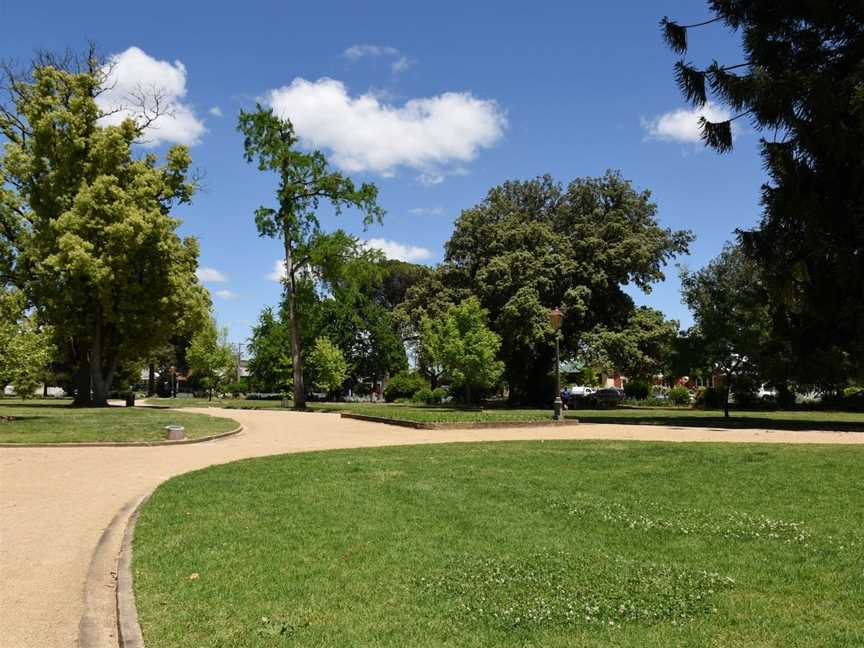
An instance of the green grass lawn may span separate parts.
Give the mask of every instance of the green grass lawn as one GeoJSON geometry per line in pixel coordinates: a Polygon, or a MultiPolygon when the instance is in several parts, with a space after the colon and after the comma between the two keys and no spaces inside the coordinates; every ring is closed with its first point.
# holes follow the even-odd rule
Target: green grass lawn
{"type": "Polygon", "coordinates": [[[70,408],[71,401],[55,399],[26,401],[3,399],[0,403],[0,443],[53,443],[159,441],[164,440],[166,425],[177,424],[185,426],[187,438],[198,438],[231,430],[237,427],[237,422],[230,419],[199,414],[152,409],[115,407],[103,408],[70,408]]]}
{"type": "Polygon", "coordinates": [[[858,647],[864,645],[864,509],[861,491],[864,469],[863,448],[549,441],[389,448],[279,456],[228,464],[175,478],[159,487],[144,509],[136,529],[133,567],[140,620],[147,646],[253,648],[290,646],[343,647],[657,647],[858,647]]]}

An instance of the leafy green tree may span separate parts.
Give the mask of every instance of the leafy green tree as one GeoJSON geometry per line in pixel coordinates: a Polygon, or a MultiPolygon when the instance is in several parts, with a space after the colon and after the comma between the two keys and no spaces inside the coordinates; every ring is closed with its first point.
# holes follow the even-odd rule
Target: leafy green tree
{"type": "Polygon", "coordinates": [[[416,361],[418,370],[428,379],[434,388],[442,377],[443,368],[440,364],[440,352],[436,350],[438,337],[434,332],[424,331],[424,322],[431,321],[436,327],[453,306],[472,294],[469,289],[454,287],[455,282],[445,268],[439,267],[422,276],[406,290],[403,301],[393,310],[395,322],[402,340],[411,350],[416,361]]]}
{"type": "Polygon", "coordinates": [[[11,384],[16,394],[23,398],[30,398],[39,384],[45,380],[49,364],[55,351],[52,341],[52,331],[39,325],[34,315],[26,313],[24,297],[18,290],[0,291],[0,390],[6,385],[11,384]]]}
{"type": "Polygon", "coordinates": [[[597,348],[614,368],[632,379],[641,379],[650,383],[651,378],[665,371],[671,358],[674,342],[678,332],[678,321],[666,320],[662,312],[648,307],[638,307],[632,314],[623,327],[613,329],[600,326],[583,337],[586,346],[597,348]]]}
{"type": "Polygon", "coordinates": [[[444,373],[454,387],[465,389],[467,403],[472,401],[472,392],[491,388],[499,383],[505,365],[496,357],[501,345],[500,337],[487,327],[487,313],[481,306],[479,300],[472,297],[451,308],[440,327],[428,319],[424,321],[423,333],[437,336],[438,340],[431,348],[435,349],[434,354],[441,356],[434,359],[443,367],[444,373]]]}
{"type": "Polygon", "coordinates": [[[250,356],[248,368],[253,383],[256,389],[267,392],[285,392],[291,389],[292,379],[291,341],[289,324],[277,316],[271,307],[266,307],[260,315],[258,322],[253,328],[249,348],[250,356]]]}
{"type": "Polygon", "coordinates": [[[729,394],[733,381],[742,374],[755,371],[768,341],[771,324],[766,291],[757,266],[736,246],[727,246],[720,255],[701,270],[695,272],[681,271],[682,297],[692,313],[700,334],[706,356],[725,375],[724,415],[729,416],[729,394]]]}
{"type": "Polygon", "coordinates": [[[396,309],[406,301],[408,291],[414,286],[428,277],[433,271],[430,267],[397,260],[388,259],[380,262],[382,271],[381,281],[371,287],[371,296],[374,302],[390,310],[396,309]]]}
{"type": "Polygon", "coordinates": [[[133,155],[133,145],[161,115],[143,106],[140,115],[114,126],[101,126],[99,120],[106,115],[95,99],[106,87],[107,67],[93,55],[73,66],[48,55],[41,55],[27,73],[16,75],[8,66],[3,70],[8,99],[0,109],[0,133],[6,141],[0,163],[3,185],[0,195],[0,219],[3,223],[0,272],[22,289],[43,323],[52,327],[59,346],[68,351],[76,376],[76,404],[107,405],[107,396],[119,366],[146,357],[182,325],[192,325],[205,314],[210,298],[195,278],[199,245],[194,239],[181,239],[176,232],[179,222],[169,215],[174,204],[190,202],[195,186],[188,176],[190,158],[186,147],[170,148],[161,166],[155,154],[133,155]]]}
{"type": "Polygon", "coordinates": [[[209,399],[212,400],[214,390],[218,390],[234,378],[235,362],[233,351],[228,342],[228,333],[227,328],[218,329],[215,319],[211,317],[193,336],[189,347],[186,353],[186,359],[192,372],[201,383],[208,391],[209,399]]]}
{"type": "Polygon", "coordinates": [[[244,136],[244,156],[248,163],[257,160],[258,170],[278,173],[277,208],[261,207],[256,211],[255,220],[260,236],[281,237],[285,254],[285,286],[287,313],[291,328],[294,407],[305,408],[305,392],[303,380],[300,322],[295,300],[298,276],[307,266],[316,249],[315,244],[321,241],[315,236],[321,230],[316,211],[321,200],[328,201],[338,214],[345,207],[356,207],[362,212],[364,224],[380,221],[384,213],[377,203],[377,188],[372,184],[364,183],[358,187],[350,178],[331,170],[325,157],[319,150],[308,153],[299,150],[297,137],[289,120],[280,118],[270,109],[264,109],[259,105],[254,112],[241,111],[238,128],[244,136]]]}
{"type": "Polygon", "coordinates": [[[554,340],[548,322],[548,311],[558,306],[564,312],[562,354],[573,355],[580,349],[582,335],[598,326],[610,327],[629,318],[635,306],[622,287],[632,283],[647,293],[654,282],[664,279],[663,265],[674,256],[686,251],[692,236],[687,232],[665,230],[657,224],[656,209],[648,191],[637,191],[616,172],[609,172],[601,178],[578,178],[564,188],[548,176],[522,182],[507,182],[490,190],[483,202],[461,213],[447,246],[442,277],[453,290],[469,290],[489,312],[491,329],[500,335],[511,401],[544,403],[552,389],[547,381],[554,363],[554,340]]]}
{"type": "Polygon", "coordinates": [[[682,57],[674,70],[683,95],[697,107],[711,101],[729,108],[730,118],[715,123],[702,119],[703,138],[707,145],[723,153],[734,148],[732,123],[741,118],[762,135],[760,152],[770,180],[762,186],[762,220],[756,229],[738,232],[747,253],[759,263],[770,300],[775,357],[783,358],[783,371],[803,384],[838,387],[851,375],[864,375],[864,219],[860,218],[864,195],[864,67],[861,63],[864,46],[864,6],[859,2],[828,0],[777,2],[773,0],[710,0],[708,18],[689,26],[664,18],[661,25],[669,46],[682,57]],[[741,59],[700,66],[685,60],[692,31],[721,26],[740,35],[741,59]]]}
{"type": "Polygon", "coordinates": [[[311,371],[312,380],[315,387],[326,392],[331,395],[342,386],[348,374],[348,365],[340,349],[325,337],[318,337],[308,356],[308,365],[311,371]]]}

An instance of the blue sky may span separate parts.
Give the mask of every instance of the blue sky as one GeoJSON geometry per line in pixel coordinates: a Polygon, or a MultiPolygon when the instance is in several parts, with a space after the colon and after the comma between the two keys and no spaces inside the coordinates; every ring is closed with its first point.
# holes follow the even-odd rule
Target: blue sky
{"type": "MultiPolygon", "coordinates": [[[[697,237],[684,264],[699,268],[717,253],[737,228],[755,225],[759,215],[759,188],[765,176],[757,153],[758,135],[743,126],[736,135],[736,151],[722,157],[692,142],[696,116],[686,112],[671,73],[676,57],[663,45],[657,24],[662,15],[693,22],[707,15],[707,2],[441,2],[426,4],[399,2],[248,2],[244,3],[148,2],[27,3],[0,0],[1,56],[27,61],[35,49],[81,49],[92,39],[106,55],[119,55],[119,89],[143,82],[164,84],[176,105],[174,122],[163,124],[150,141],[159,152],[171,141],[190,142],[194,164],[206,173],[205,187],[190,206],[178,210],[183,232],[201,240],[201,266],[215,271],[203,275],[213,294],[217,316],[237,342],[245,338],[263,306],[279,302],[280,285],[269,277],[280,257],[279,241],[258,238],[252,217],[256,206],[272,202],[274,181],[242,161],[242,141],[235,128],[237,112],[263,98],[293,118],[304,140],[319,146],[359,180],[376,181],[386,213],[384,226],[362,231],[357,214],[347,212],[337,219],[324,208],[321,217],[326,228],[342,227],[366,239],[384,240],[390,253],[430,264],[439,260],[457,214],[481,200],[489,188],[505,180],[529,178],[547,172],[562,181],[618,169],[638,187],[652,190],[662,226],[691,229],[697,237]]],[[[714,25],[691,35],[690,61],[740,63],[737,37],[714,25]]],[[[687,325],[692,320],[680,300],[676,269],[669,266],[666,280],[648,296],[632,290],[637,303],[652,305],[687,325]]]]}

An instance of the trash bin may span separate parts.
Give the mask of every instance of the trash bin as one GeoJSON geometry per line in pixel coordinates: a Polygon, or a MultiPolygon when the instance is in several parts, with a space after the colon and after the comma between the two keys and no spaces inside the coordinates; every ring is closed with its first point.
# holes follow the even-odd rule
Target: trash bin
{"type": "Polygon", "coordinates": [[[165,427],[167,440],[180,440],[185,439],[185,427],[178,425],[169,425],[165,427]]]}

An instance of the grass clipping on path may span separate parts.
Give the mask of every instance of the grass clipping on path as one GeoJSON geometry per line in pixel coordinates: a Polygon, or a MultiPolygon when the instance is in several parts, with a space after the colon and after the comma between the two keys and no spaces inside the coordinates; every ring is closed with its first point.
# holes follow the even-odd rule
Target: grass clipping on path
{"type": "Polygon", "coordinates": [[[560,647],[775,646],[864,646],[863,521],[860,486],[864,471],[864,448],[549,441],[384,448],[282,456],[243,461],[178,477],[159,487],[147,504],[136,528],[133,574],[145,641],[150,646],[252,648],[276,646],[477,647],[508,646],[560,647]]]}
{"type": "Polygon", "coordinates": [[[180,425],[185,427],[187,438],[194,439],[231,431],[239,425],[232,419],[193,413],[141,408],[110,407],[106,408],[72,408],[69,401],[0,401],[0,417],[12,417],[12,420],[0,420],[0,443],[19,443],[23,444],[58,443],[152,442],[165,441],[165,427],[169,425],[180,425]]]}

